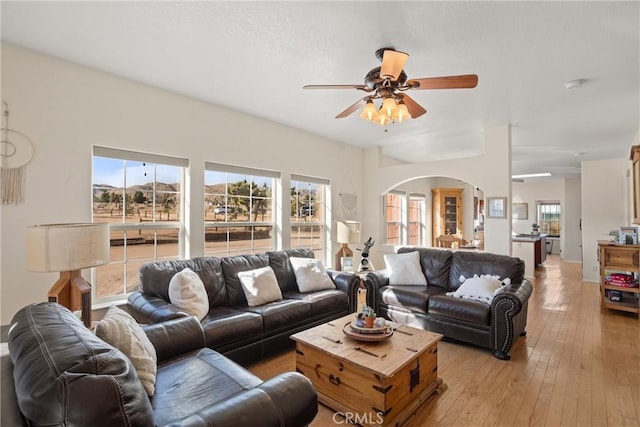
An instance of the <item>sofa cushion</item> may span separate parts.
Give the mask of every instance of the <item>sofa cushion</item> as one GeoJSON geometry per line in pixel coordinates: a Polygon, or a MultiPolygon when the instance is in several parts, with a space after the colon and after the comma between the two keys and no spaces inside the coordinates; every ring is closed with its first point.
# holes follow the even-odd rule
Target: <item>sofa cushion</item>
{"type": "Polygon", "coordinates": [[[248,306],[252,307],[264,304],[270,302],[277,301],[282,299],[282,293],[273,270],[270,266],[247,271],[238,272],[238,276],[240,280],[248,306]]]}
{"type": "Polygon", "coordinates": [[[155,384],[157,367],[157,359],[155,349],[141,327],[130,314],[114,305],[112,305],[107,312],[101,321],[97,324],[95,332],[98,337],[117,348],[125,354],[133,364],[140,379],[148,395],[153,396],[155,388],[155,384]]]}
{"type": "Polygon", "coordinates": [[[431,296],[428,301],[428,311],[429,315],[439,316],[481,325],[490,325],[490,305],[481,302],[456,298],[442,294],[431,296]]]}
{"type": "Polygon", "coordinates": [[[379,290],[379,301],[388,305],[405,308],[404,309],[423,313],[427,313],[427,302],[432,295],[443,293],[442,289],[435,287],[427,286],[405,285],[382,286],[379,290]]]}
{"type": "Polygon", "coordinates": [[[169,282],[169,299],[171,303],[189,314],[201,319],[206,315],[209,310],[209,300],[203,282],[197,274],[187,267],[174,275],[169,282]]]}
{"type": "Polygon", "coordinates": [[[485,253],[462,251],[457,251],[453,254],[449,282],[449,290],[454,291],[460,286],[459,278],[461,275],[467,277],[472,277],[476,274],[481,275],[487,274],[491,275],[495,275],[503,279],[510,278],[512,283],[521,283],[524,278],[524,263],[521,259],[508,256],[489,253],[485,253]]]}
{"type": "Polygon", "coordinates": [[[34,425],[101,425],[110,426],[133,425],[147,426],[155,425],[150,401],[130,360],[119,350],[100,339],[88,329],[66,307],[53,303],[43,303],[25,306],[12,319],[12,326],[9,332],[9,349],[14,368],[14,377],[17,397],[22,414],[34,425]]]}
{"type": "Polygon", "coordinates": [[[283,292],[290,291],[298,291],[296,280],[292,265],[289,261],[289,257],[310,258],[314,258],[314,253],[311,249],[305,248],[294,248],[283,251],[274,251],[266,252],[269,258],[269,264],[274,271],[280,287],[283,292]]]}
{"type": "Polygon", "coordinates": [[[449,282],[449,277],[451,266],[453,252],[449,250],[427,248],[403,247],[398,249],[398,253],[405,253],[414,251],[418,251],[420,255],[420,261],[423,272],[427,280],[428,286],[438,286],[448,290],[449,282]]]}
{"type": "Polygon", "coordinates": [[[413,252],[394,254],[388,254],[384,255],[385,266],[389,276],[389,285],[418,285],[427,286],[427,280],[421,268],[419,252],[415,251],[413,252]]]}
{"type": "Polygon", "coordinates": [[[173,424],[181,425],[180,421],[207,409],[217,402],[222,402],[242,392],[256,387],[262,383],[260,379],[224,356],[208,348],[204,348],[187,353],[162,363],[158,368],[157,383],[157,392],[152,400],[152,404],[155,416],[155,425],[161,426],[173,424]]]}
{"type": "Polygon", "coordinates": [[[187,260],[170,260],[160,261],[144,264],[139,271],[139,279],[142,290],[145,294],[157,296],[169,302],[169,296],[168,291],[171,278],[178,272],[185,268],[189,268],[197,274],[203,282],[209,301],[209,307],[228,305],[228,297],[221,265],[221,259],[212,257],[200,257],[187,260]]]}
{"type": "Polygon", "coordinates": [[[311,258],[306,258],[290,257],[289,260],[293,268],[298,288],[300,292],[304,293],[327,289],[335,289],[335,285],[327,273],[321,261],[311,258]]]}
{"type": "Polygon", "coordinates": [[[262,317],[258,314],[245,311],[229,307],[216,307],[209,312],[201,322],[205,336],[205,341],[208,347],[219,348],[232,343],[254,338],[258,340],[263,331],[263,322],[262,317]]]}
{"type": "Polygon", "coordinates": [[[349,308],[348,301],[348,295],[342,291],[334,289],[324,290],[309,293],[289,292],[285,293],[284,297],[290,299],[295,299],[300,300],[310,305],[311,309],[311,314],[315,316],[320,315],[327,315],[334,312],[348,312],[349,308]]]}
{"type": "Polygon", "coordinates": [[[264,330],[266,334],[277,332],[283,329],[290,329],[294,325],[306,321],[311,315],[311,308],[309,304],[301,300],[283,299],[283,300],[270,303],[259,306],[243,308],[243,310],[262,315],[264,330]]]}
{"type": "Polygon", "coordinates": [[[247,303],[238,274],[239,272],[253,270],[268,266],[269,258],[267,254],[258,254],[254,255],[241,255],[221,258],[222,271],[224,276],[224,280],[227,286],[227,291],[229,298],[229,306],[246,305],[247,303]]]}

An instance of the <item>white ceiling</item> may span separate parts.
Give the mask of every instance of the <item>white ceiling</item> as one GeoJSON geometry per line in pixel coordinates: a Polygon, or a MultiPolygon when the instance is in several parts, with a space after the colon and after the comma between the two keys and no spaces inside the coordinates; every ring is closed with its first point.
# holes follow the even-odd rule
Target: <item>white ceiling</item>
{"type": "Polygon", "coordinates": [[[324,2],[14,2],[2,0],[2,40],[182,94],[258,116],[361,147],[379,145],[385,154],[409,163],[482,154],[484,127],[512,124],[513,173],[551,172],[556,177],[579,175],[581,160],[627,157],[634,136],[640,127],[640,2],[609,2],[324,2]],[[377,48],[391,46],[411,54],[405,69],[409,79],[473,73],[479,76],[478,88],[407,92],[429,112],[418,119],[390,126],[388,132],[359,118],[357,112],[342,120],[333,117],[365,95],[357,90],[301,90],[304,84],[361,84],[366,73],[380,64],[373,54],[377,48]],[[568,90],[563,85],[572,79],[587,79],[583,88],[568,90]]]}

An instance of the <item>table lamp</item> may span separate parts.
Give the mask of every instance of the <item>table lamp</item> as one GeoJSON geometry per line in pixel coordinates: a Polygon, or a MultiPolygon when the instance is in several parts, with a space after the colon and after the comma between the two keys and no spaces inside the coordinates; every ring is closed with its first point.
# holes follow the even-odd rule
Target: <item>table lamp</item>
{"type": "Polygon", "coordinates": [[[81,275],[81,269],[107,264],[110,260],[109,224],[77,223],[67,224],[50,224],[31,226],[27,228],[27,269],[36,272],[60,272],[60,277],[47,294],[49,302],[57,302],[73,311],[81,310],[81,319],[87,327],[91,327],[91,286],[81,275]]]}
{"type": "Polygon", "coordinates": [[[356,221],[335,221],[336,233],[336,241],[342,245],[336,255],[335,269],[343,271],[342,258],[353,256],[353,251],[348,247],[348,243],[357,243],[360,239],[360,223],[356,221]]]}

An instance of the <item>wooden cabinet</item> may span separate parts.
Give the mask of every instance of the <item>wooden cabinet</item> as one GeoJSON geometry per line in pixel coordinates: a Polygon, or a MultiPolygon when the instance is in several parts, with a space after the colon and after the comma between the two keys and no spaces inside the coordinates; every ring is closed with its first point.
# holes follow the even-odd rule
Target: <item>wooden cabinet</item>
{"type": "Polygon", "coordinates": [[[462,202],[462,196],[464,189],[460,188],[437,188],[432,190],[433,221],[433,246],[438,246],[436,239],[442,235],[457,235],[462,238],[463,229],[462,202]]]}
{"type": "Polygon", "coordinates": [[[638,281],[640,273],[640,245],[622,245],[606,241],[599,241],[600,286],[601,306],[606,308],[636,313],[640,313],[640,288],[638,288],[638,281]]]}

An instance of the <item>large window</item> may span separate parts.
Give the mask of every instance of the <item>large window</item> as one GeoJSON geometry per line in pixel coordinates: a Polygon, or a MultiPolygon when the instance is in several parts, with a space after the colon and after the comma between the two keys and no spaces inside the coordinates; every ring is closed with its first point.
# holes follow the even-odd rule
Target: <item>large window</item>
{"type": "Polygon", "coordinates": [[[174,259],[180,257],[184,232],[183,219],[183,190],[184,170],[188,162],[184,159],[98,147],[94,147],[92,180],[93,184],[92,211],[93,222],[110,223],[111,262],[96,269],[92,290],[96,303],[121,299],[138,286],[138,269],[145,263],[162,259],[174,259]]]}
{"type": "Polygon", "coordinates": [[[426,197],[421,194],[410,194],[403,192],[396,191],[385,194],[384,199],[384,213],[386,228],[386,243],[397,245],[414,245],[419,246],[425,244],[425,217],[426,197]]]}
{"type": "Polygon", "coordinates": [[[537,203],[537,212],[538,216],[537,220],[540,227],[540,231],[542,234],[546,234],[550,237],[560,237],[560,216],[561,212],[560,203],[556,201],[542,201],[537,203]]]}
{"type": "Polygon", "coordinates": [[[229,165],[206,163],[205,168],[204,212],[205,220],[205,255],[222,256],[267,252],[274,249],[274,211],[273,196],[274,180],[280,176],[278,172],[254,169],[229,165]]]}
{"type": "Polygon", "coordinates": [[[291,248],[308,248],[313,250],[317,259],[324,259],[325,237],[324,239],[326,207],[325,202],[329,184],[328,180],[320,178],[291,175],[290,202],[291,228],[291,248]]]}

